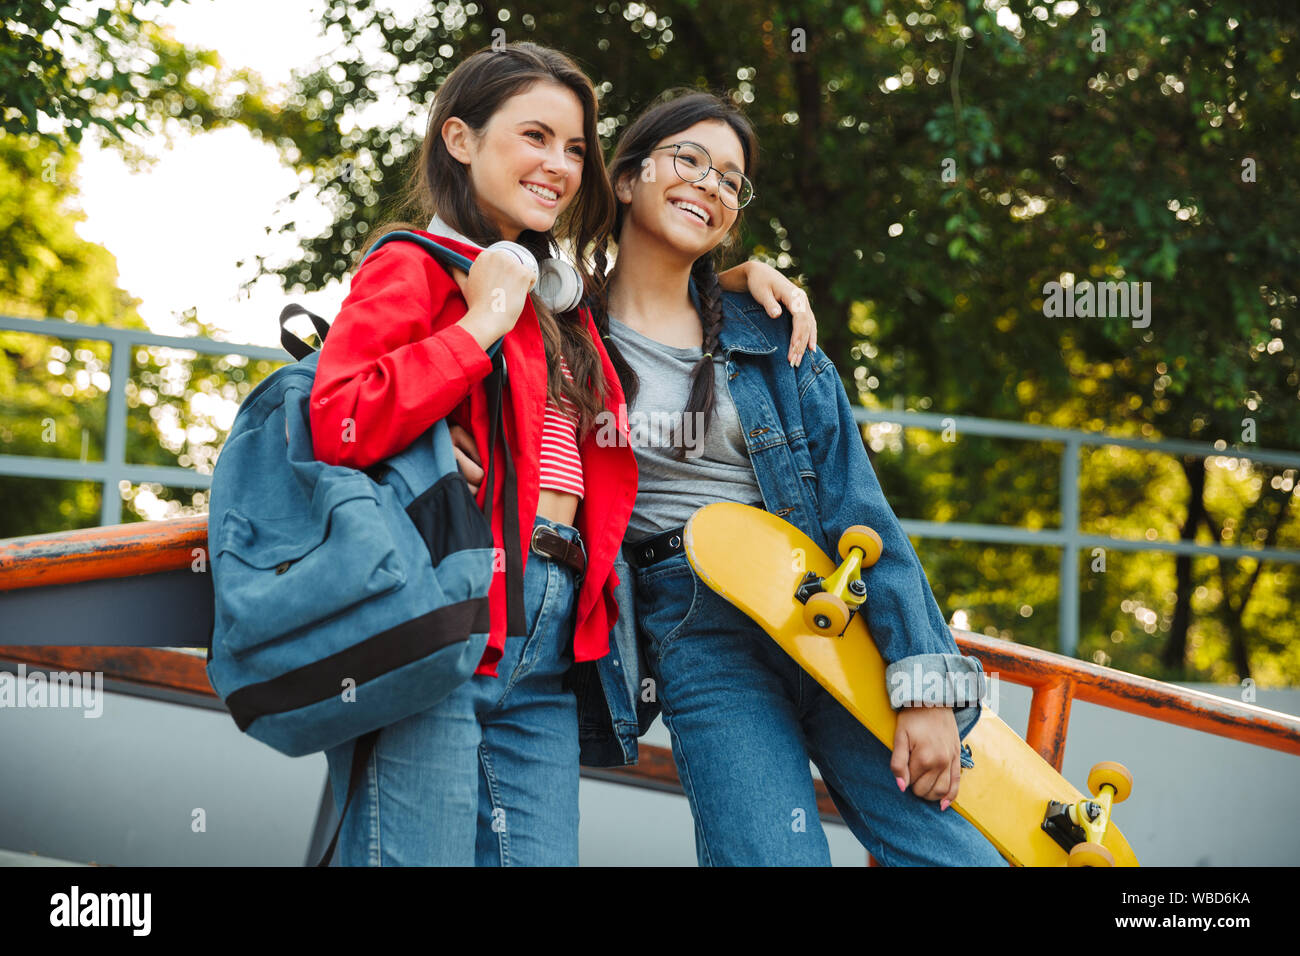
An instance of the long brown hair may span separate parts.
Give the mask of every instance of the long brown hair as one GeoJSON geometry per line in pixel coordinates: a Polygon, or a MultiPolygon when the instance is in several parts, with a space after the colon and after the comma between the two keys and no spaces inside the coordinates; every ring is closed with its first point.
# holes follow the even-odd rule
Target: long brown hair
{"type": "MultiPolygon", "coordinates": [[[[613,184],[637,175],[657,142],[705,120],[725,122],[738,137],[743,151],[746,176],[753,178],[758,158],[758,138],[751,124],[740,110],[715,94],[681,88],[667,91],[632,122],[619,139],[607,176],[613,184]]],[[[684,414],[702,413],[704,422],[698,439],[702,444],[712,418],[715,402],[712,352],[716,348],[723,319],[722,291],[715,269],[714,250],[708,251],[693,263],[691,273],[698,291],[703,332],[703,356],[691,371],[691,389],[684,414]]],[[[607,241],[600,241],[594,250],[595,280],[592,314],[622,385],[629,407],[634,401],[639,385],[637,377],[608,333],[607,241]]],[[[611,235],[616,243],[623,226],[627,207],[618,203],[611,235]]],[[[674,456],[683,459],[685,449],[681,441],[674,441],[674,456]]],[[[734,230],[741,223],[738,214],[734,230]]]]}
{"type": "MultiPolygon", "coordinates": [[[[458,65],[439,87],[426,132],[408,185],[392,208],[393,217],[405,213],[419,217],[422,230],[435,213],[455,229],[483,247],[504,238],[476,200],[467,167],[448,153],[440,131],[449,118],[458,117],[479,135],[502,103],[539,82],[555,82],[574,92],[583,107],[586,154],[578,194],[550,232],[523,231],[517,239],[540,260],[556,255],[562,238],[588,289],[593,288],[595,271],[590,251],[598,239],[607,235],[617,207],[601,157],[595,90],[587,76],[564,53],[529,42],[514,42],[500,48],[482,48],[458,65]]],[[[580,435],[585,435],[604,406],[607,387],[599,354],[576,310],[556,315],[532,297],[547,356],[547,395],[557,405],[562,394],[578,408],[580,435]],[[571,383],[563,374],[556,356],[562,354],[574,378],[571,383]]],[[[372,231],[358,255],[357,264],[380,237],[391,231],[414,228],[408,221],[390,221],[372,231]]]]}

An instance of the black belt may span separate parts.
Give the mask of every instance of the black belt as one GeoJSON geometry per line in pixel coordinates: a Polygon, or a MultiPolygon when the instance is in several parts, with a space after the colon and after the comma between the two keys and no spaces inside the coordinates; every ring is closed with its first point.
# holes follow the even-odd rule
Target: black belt
{"type": "Polygon", "coordinates": [[[640,569],[661,561],[682,551],[684,526],[650,536],[624,546],[624,552],[629,564],[634,568],[640,569]]]}
{"type": "MultiPolygon", "coordinates": [[[[683,550],[684,526],[643,538],[635,542],[624,544],[624,554],[630,566],[637,569],[645,568],[668,558],[683,550]]],[[[763,502],[756,502],[750,507],[764,508],[763,502]]]]}
{"type": "Polygon", "coordinates": [[[573,569],[580,578],[586,571],[586,555],[581,541],[572,541],[547,526],[540,525],[534,528],[530,544],[530,551],[554,559],[573,569]]]}

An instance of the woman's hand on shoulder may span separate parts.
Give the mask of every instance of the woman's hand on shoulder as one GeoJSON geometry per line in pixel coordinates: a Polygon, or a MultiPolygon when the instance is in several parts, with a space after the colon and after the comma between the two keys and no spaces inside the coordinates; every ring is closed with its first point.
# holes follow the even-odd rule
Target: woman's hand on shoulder
{"type": "Polygon", "coordinates": [[[816,350],[817,331],[815,316],[811,309],[806,292],[773,267],[756,261],[749,261],[719,274],[719,282],[726,291],[747,292],[774,318],[780,315],[783,307],[789,310],[793,318],[793,329],[788,351],[788,360],[792,366],[797,366],[808,349],[816,350]]]}
{"type": "Polygon", "coordinates": [[[924,799],[940,802],[940,808],[945,810],[957,794],[961,771],[961,742],[952,708],[918,706],[899,709],[892,757],[890,766],[902,790],[910,786],[914,794],[924,799]]]}

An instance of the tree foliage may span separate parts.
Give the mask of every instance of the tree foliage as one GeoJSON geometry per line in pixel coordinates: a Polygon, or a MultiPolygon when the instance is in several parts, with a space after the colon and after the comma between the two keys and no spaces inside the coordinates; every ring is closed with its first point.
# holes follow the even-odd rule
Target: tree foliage
{"type": "MultiPolygon", "coordinates": [[[[275,146],[334,221],[316,236],[284,223],[301,252],[289,263],[264,259],[255,249],[260,274],[279,275],[289,292],[319,288],[350,271],[357,249],[388,218],[416,154],[438,85],[465,55],[496,42],[528,39],[568,51],[589,72],[600,96],[606,151],[633,116],[667,86],[687,85],[723,92],[756,122],[762,150],[755,201],[744,211],[741,252],[801,276],[827,346],[852,393],[871,407],[913,409],[1219,443],[1226,457],[1209,462],[1118,449],[1084,449],[1080,527],[1089,534],[1299,548],[1295,471],[1231,458],[1231,449],[1296,446],[1300,433],[1296,276],[1300,273],[1300,21],[1292,5],[1274,2],[982,3],[955,0],[796,0],[773,6],[732,0],[590,1],[535,7],[442,0],[403,20],[377,0],[329,0],[320,29],[337,41],[337,53],[303,67],[283,90],[225,64],[213,51],[188,50],[121,0],[92,23],[69,27],[68,3],[11,2],[0,20],[3,121],[12,133],[56,126],[46,137],[66,149],[90,124],[169,134],[239,123],[275,146]],[[1150,317],[1048,315],[1049,283],[1150,283],[1150,317]],[[69,31],[82,53],[69,63],[50,32],[69,31]]],[[[1300,596],[1295,564],[1164,557],[1111,549],[1102,572],[1084,555],[1081,588],[1081,655],[1161,677],[1300,679],[1300,645],[1289,609],[1300,596]]],[[[875,464],[900,516],[1049,528],[1060,523],[1059,447],[957,435],[954,442],[914,429],[905,436],[872,429],[875,464]]],[[[53,154],[5,151],[0,207],[20,212],[0,222],[9,297],[24,314],[60,315],[69,308],[126,321],[112,281],[61,238],[50,194],[23,192],[53,154]]],[[[968,627],[1047,647],[1055,647],[1058,552],[1054,549],[917,542],[941,605],[966,609],[968,627]]],[[[189,426],[197,393],[241,394],[268,369],[172,358],[189,371],[165,370],[154,352],[138,372],[178,382],[171,393],[141,379],[133,393],[131,460],[195,464],[208,455],[201,428],[190,447],[160,439],[158,401],[166,419],[189,426]]]]}

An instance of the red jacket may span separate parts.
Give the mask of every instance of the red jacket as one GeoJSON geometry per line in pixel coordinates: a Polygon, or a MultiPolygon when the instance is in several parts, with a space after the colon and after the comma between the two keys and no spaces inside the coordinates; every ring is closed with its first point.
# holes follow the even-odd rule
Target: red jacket
{"type": "MultiPolygon", "coordinates": [[[[455,324],[468,309],[458,285],[429,254],[412,243],[391,242],[371,254],[354,274],[349,292],[321,350],[311,397],[310,421],[315,455],[320,461],[364,469],[402,450],[442,417],[466,427],[482,452],[490,446],[486,392],[480,385],[492,366],[486,353],[469,333],[455,324]]],[[[612,592],[619,581],[612,568],[636,498],[637,469],[629,440],[597,443],[598,427],[581,442],[585,493],[574,520],[587,550],[588,564],[577,595],[574,661],[598,659],[609,651],[609,633],[619,614],[612,592]]],[[[539,458],[546,397],[546,356],[536,315],[530,302],[503,341],[508,395],[503,413],[504,429],[517,469],[520,545],[526,567],[539,496],[539,458]]],[[[506,638],[505,573],[495,573],[489,594],[491,625],[489,643],[476,673],[495,676],[506,638]]],[[[609,390],[606,408],[626,436],[626,415],[617,414],[625,396],[588,311],[581,311],[588,331],[598,350],[609,390]]],[[[496,548],[503,547],[503,466],[494,475],[493,533],[496,548]]],[[[458,242],[416,230],[473,260],[478,250],[458,242]]],[[[487,491],[485,479],[476,499],[482,508],[487,491]]]]}

